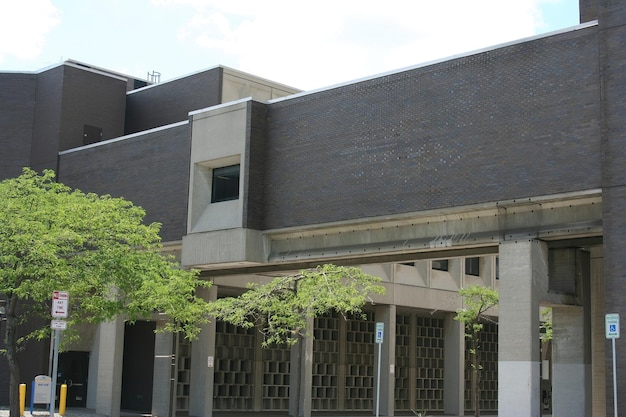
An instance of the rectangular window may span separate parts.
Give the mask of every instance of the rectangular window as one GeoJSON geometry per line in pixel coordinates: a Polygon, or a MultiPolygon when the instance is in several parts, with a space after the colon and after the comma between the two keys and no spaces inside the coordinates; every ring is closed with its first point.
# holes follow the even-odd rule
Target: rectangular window
{"type": "Polygon", "coordinates": [[[495,269],[496,267],[495,275],[495,279],[498,280],[499,280],[499,257],[496,257],[495,260],[496,264],[495,269]]]}
{"type": "Polygon", "coordinates": [[[212,172],[212,193],[211,202],[214,203],[239,199],[239,189],[240,165],[233,165],[219,168],[214,168],[212,172]]]}
{"type": "Polygon", "coordinates": [[[437,270],[444,271],[448,271],[449,269],[449,262],[446,258],[442,260],[433,260],[432,263],[432,269],[437,270]]]}
{"type": "Polygon", "coordinates": [[[465,258],[465,274],[469,275],[478,276],[480,275],[479,265],[480,263],[480,258],[476,257],[471,257],[473,258],[465,258]]]}

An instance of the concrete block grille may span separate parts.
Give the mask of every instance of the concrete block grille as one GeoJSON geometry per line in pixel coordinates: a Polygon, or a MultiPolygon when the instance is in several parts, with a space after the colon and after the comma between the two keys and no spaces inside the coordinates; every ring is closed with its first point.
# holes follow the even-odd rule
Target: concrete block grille
{"type": "Polygon", "coordinates": [[[347,322],[346,341],[346,354],[345,358],[346,368],[346,373],[345,408],[349,410],[373,410],[374,406],[374,357],[375,345],[374,341],[375,325],[373,314],[368,314],[367,320],[351,320],[347,322]]]}
{"type": "Polygon", "coordinates": [[[417,392],[416,405],[416,410],[426,410],[430,412],[437,411],[443,411],[444,407],[443,399],[444,387],[444,335],[443,337],[444,320],[439,318],[427,317],[421,317],[417,316],[416,321],[415,337],[416,343],[416,388],[417,392]]]}
{"type": "Polygon", "coordinates": [[[274,346],[272,348],[264,349],[262,354],[263,360],[263,389],[262,387],[263,397],[262,401],[264,410],[289,410],[289,404],[290,363],[290,348],[274,346]]]}
{"type": "Polygon", "coordinates": [[[177,414],[185,413],[188,412],[189,406],[190,383],[191,361],[191,345],[189,341],[178,335],[177,336],[178,340],[177,344],[176,359],[176,391],[175,406],[177,414]]]}
{"type": "MultiPolygon", "coordinates": [[[[483,330],[480,335],[480,362],[482,366],[480,388],[481,392],[480,401],[480,410],[486,412],[497,412],[498,408],[498,352],[498,339],[497,324],[488,322],[484,324],[483,330]]],[[[471,357],[468,349],[465,350],[465,359],[466,363],[465,370],[465,411],[473,411],[471,391],[471,368],[470,363],[471,357]]]]}
{"type": "Polygon", "coordinates": [[[320,317],[315,319],[314,327],[313,362],[312,389],[312,406],[313,410],[336,410],[338,407],[338,379],[339,349],[339,317],[335,316],[320,317]]]}
{"type": "Polygon", "coordinates": [[[254,393],[253,391],[254,381],[253,374],[254,356],[256,339],[255,330],[236,327],[223,322],[216,322],[216,351],[214,381],[214,410],[252,410],[254,393]]]}
{"type": "Polygon", "coordinates": [[[443,318],[423,317],[413,314],[404,314],[396,316],[396,354],[395,407],[396,411],[405,411],[414,410],[432,412],[444,411],[443,396],[444,356],[443,318]]]}

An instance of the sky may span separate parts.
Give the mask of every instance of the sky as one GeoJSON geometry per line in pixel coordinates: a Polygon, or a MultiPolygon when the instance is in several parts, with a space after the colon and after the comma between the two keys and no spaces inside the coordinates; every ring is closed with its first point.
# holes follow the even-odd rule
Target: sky
{"type": "Polygon", "coordinates": [[[578,25],[578,0],[318,0],[314,1],[286,0],[0,0],[0,71],[36,71],[71,59],[143,79],[153,72],[160,72],[162,82],[219,65],[223,65],[304,90],[313,90],[420,64],[578,25]]]}

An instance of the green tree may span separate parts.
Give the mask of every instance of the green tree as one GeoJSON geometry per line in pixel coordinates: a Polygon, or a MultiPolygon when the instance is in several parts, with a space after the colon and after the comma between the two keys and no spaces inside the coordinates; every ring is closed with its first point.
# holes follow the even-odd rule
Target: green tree
{"type": "MultiPolygon", "coordinates": [[[[285,344],[289,346],[299,344],[299,357],[304,358],[305,345],[304,340],[311,330],[307,323],[316,317],[335,311],[346,317],[351,316],[364,317],[363,307],[370,299],[370,294],[384,294],[385,289],[380,283],[380,278],[366,274],[358,268],[329,265],[323,265],[314,269],[304,270],[294,275],[275,278],[268,283],[257,285],[251,284],[246,292],[237,297],[220,298],[211,304],[212,314],[215,318],[243,328],[257,327],[264,337],[262,346],[266,347],[276,344],[285,344]]],[[[297,392],[292,395],[296,400],[295,416],[300,416],[303,395],[300,380],[295,384],[297,392]]],[[[301,375],[301,360],[297,359],[291,363],[297,367],[296,375],[301,375]]]]}
{"type": "Polygon", "coordinates": [[[210,286],[209,282],[199,280],[196,272],[181,269],[173,258],[163,253],[159,235],[160,224],[143,224],[145,211],[125,199],[83,193],[56,182],[53,171],[45,171],[40,175],[25,167],[22,176],[0,182],[0,292],[6,299],[5,351],[10,371],[10,411],[12,417],[18,417],[18,387],[21,379],[17,353],[28,339],[40,340],[50,336],[51,301],[53,290],[69,291],[70,303],[64,342],[77,339],[76,323],[101,323],[120,315],[129,321],[151,317],[156,312],[165,313],[170,320],[164,331],[182,332],[187,338],[194,338],[200,330],[200,324],[208,322],[207,303],[194,295],[198,286],[210,286]]]}
{"type": "Polygon", "coordinates": [[[455,319],[464,324],[465,330],[465,336],[469,343],[469,351],[471,359],[471,370],[472,402],[474,409],[475,417],[480,417],[480,379],[482,367],[480,363],[480,332],[482,331],[484,322],[487,318],[486,312],[493,307],[497,306],[499,299],[498,292],[494,289],[477,285],[473,285],[461,289],[459,292],[463,300],[464,307],[458,310],[455,319]]]}

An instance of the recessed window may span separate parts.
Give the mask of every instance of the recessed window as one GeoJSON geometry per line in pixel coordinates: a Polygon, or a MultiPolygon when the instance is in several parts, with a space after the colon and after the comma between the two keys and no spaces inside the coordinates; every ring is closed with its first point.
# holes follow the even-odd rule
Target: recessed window
{"type": "Polygon", "coordinates": [[[240,165],[226,166],[228,167],[214,168],[212,171],[212,193],[211,202],[214,203],[239,199],[239,189],[240,165]]]}
{"type": "Polygon", "coordinates": [[[445,259],[441,259],[443,260],[433,260],[432,263],[432,269],[434,270],[447,271],[449,270],[449,260],[445,259]]]}
{"type": "Polygon", "coordinates": [[[495,275],[495,279],[498,280],[499,280],[499,257],[496,257],[495,260],[495,270],[496,268],[495,275]]]}
{"type": "Polygon", "coordinates": [[[480,262],[480,258],[476,257],[471,257],[473,258],[465,258],[465,274],[469,275],[478,276],[480,275],[480,271],[479,266],[480,262]]]}

